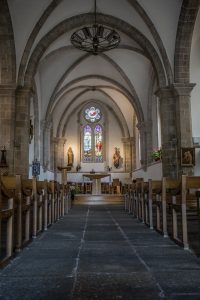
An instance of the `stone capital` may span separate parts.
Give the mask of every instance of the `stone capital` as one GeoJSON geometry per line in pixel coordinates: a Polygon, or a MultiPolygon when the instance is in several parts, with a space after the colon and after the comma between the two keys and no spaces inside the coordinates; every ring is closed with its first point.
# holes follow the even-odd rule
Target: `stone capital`
{"type": "Polygon", "coordinates": [[[148,123],[146,122],[138,122],[136,126],[140,132],[145,132],[146,131],[148,127],[148,123]]]}
{"type": "Polygon", "coordinates": [[[155,94],[156,96],[160,98],[158,99],[170,98],[174,97],[174,91],[172,86],[168,86],[160,88],[155,92],[155,94]]]}
{"type": "Polygon", "coordinates": [[[52,126],[52,121],[49,121],[43,120],[39,123],[41,124],[41,129],[46,130],[50,130],[52,126]]]}
{"type": "Polygon", "coordinates": [[[175,96],[190,96],[191,92],[195,86],[197,84],[193,83],[184,83],[186,84],[179,83],[175,83],[172,85],[174,89],[175,96]]]}
{"type": "Polygon", "coordinates": [[[163,87],[159,89],[155,92],[155,95],[159,97],[161,100],[167,98],[171,98],[179,96],[190,96],[190,94],[196,84],[194,83],[175,83],[169,86],[163,87]]]}
{"type": "Polygon", "coordinates": [[[63,145],[63,147],[66,142],[68,140],[64,137],[58,137],[58,140],[59,144],[63,145]]]}
{"type": "Polygon", "coordinates": [[[52,141],[54,144],[58,144],[60,139],[58,138],[60,137],[52,137],[52,141]]]}
{"type": "Polygon", "coordinates": [[[16,96],[23,97],[29,97],[33,94],[33,90],[32,87],[26,86],[18,86],[16,89],[16,96]]]}
{"type": "Polygon", "coordinates": [[[129,143],[130,142],[130,138],[128,137],[124,137],[122,138],[121,139],[122,143],[129,143]]]}
{"type": "Polygon", "coordinates": [[[0,95],[7,96],[14,96],[16,88],[16,86],[14,85],[0,85],[0,95]]]}

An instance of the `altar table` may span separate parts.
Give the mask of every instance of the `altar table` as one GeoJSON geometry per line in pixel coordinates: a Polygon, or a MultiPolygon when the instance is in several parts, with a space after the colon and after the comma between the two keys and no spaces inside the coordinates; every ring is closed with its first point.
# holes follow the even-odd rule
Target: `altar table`
{"type": "Polygon", "coordinates": [[[86,173],[88,174],[83,174],[83,177],[86,177],[90,179],[91,181],[92,179],[92,195],[100,195],[101,193],[101,178],[103,178],[109,176],[111,180],[111,175],[106,173],[86,173]]]}

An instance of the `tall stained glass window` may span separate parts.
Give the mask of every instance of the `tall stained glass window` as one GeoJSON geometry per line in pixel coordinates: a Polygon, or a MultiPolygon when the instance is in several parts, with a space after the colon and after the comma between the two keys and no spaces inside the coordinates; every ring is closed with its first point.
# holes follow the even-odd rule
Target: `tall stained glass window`
{"type": "Polygon", "coordinates": [[[88,125],[87,124],[84,128],[84,142],[83,140],[84,146],[83,144],[84,152],[84,161],[92,161],[92,130],[90,126],[88,125]]]}
{"type": "Polygon", "coordinates": [[[103,152],[103,139],[102,132],[102,128],[99,124],[95,126],[94,133],[95,150],[95,161],[98,162],[102,162],[103,154],[102,156],[103,152]]]}
{"type": "Polygon", "coordinates": [[[104,145],[104,141],[103,128],[101,124],[102,122],[101,118],[102,116],[100,109],[92,105],[85,109],[84,110],[84,119],[85,119],[84,123],[86,123],[83,127],[83,140],[82,138],[83,144],[83,157],[82,155],[83,162],[94,162],[98,163],[103,162],[104,145]]]}

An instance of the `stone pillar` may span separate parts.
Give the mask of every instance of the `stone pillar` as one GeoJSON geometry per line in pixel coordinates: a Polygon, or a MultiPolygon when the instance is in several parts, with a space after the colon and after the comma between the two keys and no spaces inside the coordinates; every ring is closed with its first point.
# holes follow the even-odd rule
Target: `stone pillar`
{"type": "Polygon", "coordinates": [[[161,128],[162,144],[162,154],[163,172],[163,176],[167,176],[171,177],[176,178],[178,170],[177,167],[177,151],[175,142],[177,137],[176,122],[176,104],[174,96],[174,92],[173,88],[169,87],[165,87],[158,90],[155,94],[159,97],[160,105],[161,128]]]}
{"type": "Polygon", "coordinates": [[[144,122],[140,122],[135,126],[138,128],[140,135],[141,154],[141,166],[144,168],[146,168],[147,164],[147,155],[146,138],[146,134],[147,124],[144,122]]]}
{"type": "Polygon", "coordinates": [[[52,171],[54,171],[54,177],[56,181],[57,179],[57,171],[58,163],[59,147],[59,138],[55,137],[53,137],[51,142],[52,152],[53,157],[51,157],[51,161],[53,161],[52,171]]]}
{"type": "Polygon", "coordinates": [[[146,149],[147,153],[147,164],[152,163],[152,155],[151,157],[152,151],[152,121],[150,120],[148,120],[146,128],[146,143],[147,151],[146,149]]]}
{"type": "Polygon", "coordinates": [[[191,117],[190,102],[190,93],[194,85],[193,84],[185,85],[174,84],[173,86],[166,87],[159,89],[156,93],[159,98],[160,102],[161,127],[162,143],[162,154],[163,172],[163,176],[167,176],[177,178],[183,173],[187,174],[191,174],[192,170],[191,168],[185,168],[181,167],[180,152],[181,154],[181,147],[191,147],[192,143],[191,117]]]}
{"type": "Polygon", "coordinates": [[[48,170],[46,169],[50,169],[50,165],[51,155],[50,151],[51,145],[51,134],[52,122],[50,122],[42,121],[40,125],[40,135],[43,136],[43,142],[41,143],[41,147],[40,151],[42,154],[42,159],[43,169],[45,173],[48,170]]]}
{"type": "Polygon", "coordinates": [[[19,174],[23,176],[22,177],[26,178],[28,177],[29,167],[29,136],[30,114],[30,104],[31,88],[21,87],[17,88],[16,92],[15,107],[15,140],[14,163],[14,170],[15,174],[19,174]]]}
{"type": "Polygon", "coordinates": [[[176,100],[176,117],[177,139],[177,156],[179,168],[178,169],[178,176],[181,176],[182,174],[191,175],[193,174],[193,168],[191,167],[181,167],[181,148],[184,147],[191,147],[193,146],[192,137],[192,128],[191,109],[191,105],[190,96],[195,84],[189,83],[191,84],[173,84],[175,98],[176,100]]]}
{"type": "Polygon", "coordinates": [[[132,168],[133,165],[132,160],[132,151],[133,141],[133,137],[129,138],[122,138],[122,142],[124,145],[124,166],[125,172],[132,172],[133,169],[132,168]]]}
{"type": "MultiPolygon", "coordinates": [[[[5,173],[12,174],[14,173],[14,129],[15,101],[15,86],[9,85],[0,85],[0,146],[1,150],[5,146],[7,152],[6,155],[7,160],[8,168],[5,173]]],[[[1,174],[4,174],[4,170],[2,170],[1,174]]]]}
{"type": "Polygon", "coordinates": [[[57,138],[57,146],[58,144],[57,151],[57,166],[62,167],[64,167],[64,154],[65,156],[64,149],[66,141],[66,139],[62,137],[61,138],[57,138]]]}
{"type": "Polygon", "coordinates": [[[132,146],[132,170],[135,170],[136,168],[136,130],[137,118],[135,112],[133,115],[133,131],[132,146]]]}

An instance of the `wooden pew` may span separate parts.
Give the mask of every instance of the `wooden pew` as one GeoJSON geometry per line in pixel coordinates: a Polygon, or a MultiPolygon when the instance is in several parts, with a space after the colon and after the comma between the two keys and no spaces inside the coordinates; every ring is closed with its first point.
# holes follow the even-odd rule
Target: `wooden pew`
{"type": "Polygon", "coordinates": [[[144,179],[142,178],[137,178],[136,181],[135,186],[136,184],[136,192],[134,196],[135,200],[134,208],[135,210],[137,219],[142,220],[140,221],[144,222],[144,189],[143,191],[144,183],[144,179]]]}
{"type": "Polygon", "coordinates": [[[179,194],[180,196],[180,180],[169,178],[167,177],[163,177],[162,184],[162,215],[163,233],[164,237],[168,236],[170,231],[169,224],[168,225],[169,221],[172,225],[172,238],[176,240],[177,240],[177,228],[176,207],[176,200],[178,196],[179,194]]]}
{"type": "Polygon", "coordinates": [[[144,182],[143,185],[143,190],[144,206],[144,223],[150,227],[150,220],[149,205],[149,182],[144,182]]]}
{"type": "MultiPolygon", "coordinates": [[[[195,216],[199,223],[199,216],[200,196],[200,192],[199,194],[200,186],[200,176],[190,176],[182,175],[181,186],[181,204],[182,224],[182,237],[184,248],[184,249],[188,249],[189,247],[188,232],[188,220],[191,215],[195,215],[195,216]]],[[[199,227],[197,230],[199,236],[200,232],[199,227]]]]}
{"type": "Polygon", "coordinates": [[[124,202],[124,210],[127,211],[128,209],[129,198],[129,194],[130,184],[125,183],[123,187],[124,202]]]}
{"type": "Polygon", "coordinates": [[[150,229],[153,229],[154,227],[159,231],[161,230],[160,217],[160,211],[161,197],[162,185],[162,181],[157,180],[153,180],[149,179],[149,188],[148,186],[149,192],[149,221],[150,229]],[[156,221],[155,223],[154,220],[153,213],[154,213],[156,221]]]}
{"type": "Polygon", "coordinates": [[[14,216],[14,222],[13,220],[14,228],[14,235],[13,246],[15,251],[20,251],[22,247],[22,205],[25,204],[21,202],[23,202],[21,190],[21,179],[20,175],[15,175],[17,176],[1,176],[0,181],[1,179],[2,184],[5,188],[8,191],[13,194],[14,216]]]}
{"type": "Polygon", "coordinates": [[[13,254],[13,233],[14,213],[14,197],[13,192],[10,191],[6,189],[1,180],[0,181],[0,262],[1,264],[7,261],[13,254]]]}

